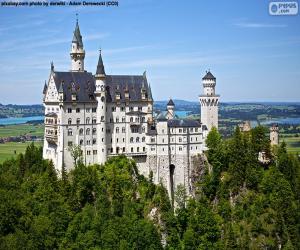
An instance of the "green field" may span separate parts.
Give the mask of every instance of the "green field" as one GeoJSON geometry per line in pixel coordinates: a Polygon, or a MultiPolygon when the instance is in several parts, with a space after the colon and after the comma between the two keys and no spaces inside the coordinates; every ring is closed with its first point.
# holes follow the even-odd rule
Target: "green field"
{"type": "Polygon", "coordinates": [[[11,125],[1,126],[0,129],[0,137],[19,136],[28,134],[37,136],[42,137],[44,132],[44,126],[41,124],[36,125],[28,124],[20,124],[16,125],[11,125]]]}
{"type": "MultiPolygon", "coordinates": [[[[7,159],[12,158],[10,157],[15,157],[20,153],[24,153],[27,147],[31,142],[24,142],[26,143],[18,142],[8,142],[10,143],[0,144],[0,163],[7,159]]],[[[36,145],[42,146],[42,142],[35,142],[35,146],[36,145]]]]}
{"type": "Polygon", "coordinates": [[[300,137],[282,137],[284,138],[280,138],[280,142],[285,141],[285,142],[287,145],[287,149],[289,153],[295,153],[300,154],[300,137]]]}

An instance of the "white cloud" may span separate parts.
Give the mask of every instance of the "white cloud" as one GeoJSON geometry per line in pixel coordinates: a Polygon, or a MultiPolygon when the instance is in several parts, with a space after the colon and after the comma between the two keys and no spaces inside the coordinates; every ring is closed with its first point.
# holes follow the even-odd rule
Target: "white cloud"
{"type": "Polygon", "coordinates": [[[234,25],[242,28],[282,28],[289,27],[285,24],[276,24],[262,23],[246,22],[242,22],[238,23],[234,23],[234,25]]]}

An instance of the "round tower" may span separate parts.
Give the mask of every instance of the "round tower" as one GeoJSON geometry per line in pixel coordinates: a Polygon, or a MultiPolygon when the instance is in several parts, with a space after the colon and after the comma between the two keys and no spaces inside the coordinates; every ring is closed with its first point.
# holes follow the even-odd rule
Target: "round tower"
{"type": "Polygon", "coordinates": [[[81,37],[78,21],[78,19],[77,19],[73,37],[72,42],[70,55],[71,57],[71,71],[84,71],[84,65],[85,51],[83,48],[82,35],[81,37]]]}
{"type": "Polygon", "coordinates": [[[214,127],[218,128],[218,110],[219,100],[220,96],[215,94],[216,79],[210,71],[207,71],[205,76],[202,79],[204,94],[199,96],[200,103],[201,107],[201,123],[207,127],[208,131],[210,131],[212,127],[214,127]]]}
{"type": "Polygon", "coordinates": [[[96,86],[95,94],[97,102],[97,137],[98,147],[97,151],[100,152],[96,155],[98,155],[98,163],[101,164],[105,163],[107,158],[106,135],[106,76],[103,63],[101,52],[101,50],[100,50],[98,63],[96,72],[95,77],[95,88],[96,86]]]}
{"type": "Polygon", "coordinates": [[[270,142],[271,146],[276,145],[280,144],[279,143],[279,128],[277,124],[273,124],[270,128],[270,142]]]}
{"type": "Polygon", "coordinates": [[[168,119],[173,119],[174,117],[175,109],[175,105],[172,99],[170,97],[170,99],[167,104],[167,108],[168,114],[167,113],[168,119]]]}

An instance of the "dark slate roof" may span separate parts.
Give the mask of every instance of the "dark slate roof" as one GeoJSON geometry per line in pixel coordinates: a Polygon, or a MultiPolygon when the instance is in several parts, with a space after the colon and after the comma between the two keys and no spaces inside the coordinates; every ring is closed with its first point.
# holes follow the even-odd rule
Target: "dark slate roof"
{"type": "Polygon", "coordinates": [[[203,79],[215,80],[216,79],[210,71],[208,71],[204,77],[201,79],[205,80],[203,79]]]}
{"type": "Polygon", "coordinates": [[[52,112],[53,113],[49,113],[44,116],[46,117],[57,117],[57,114],[52,112]]]}
{"type": "Polygon", "coordinates": [[[76,42],[79,46],[79,47],[83,48],[82,36],[81,35],[78,22],[77,20],[76,25],[73,38],[72,41],[72,42],[76,42]]]}
{"type": "Polygon", "coordinates": [[[162,111],[164,112],[160,112],[156,117],[156,120],[159,121],[167,121],[168,120],[166,116],[167,116],[167,111],[162,111]]]}
{"type": "Polygon", "coordinates": [[[120,95],[120,100],[121,102],[125,102],[125,95],[126,89],[129,93],[129,100],[132,101],[138,101],[142,100],[141,91],[142,88],[144,88],[146,95],[146,99],[151,100],[152,100],[151,92],[146,78],[142,75],[106,75],[107,95],[108,93],[107,100],[109,102],[114,102],[115,100],[116,93],[117,91],[120,95]]]}
{"type": "MultiPolygon", "coordinates": [[[[63,90],[65,102],[72,102],[71,95],[76,93],[77,97],[77,102],[96,102],[94,94],[95,88],[95,79],[92,73],[86,72],[74,72],[53,72],[56,87],[59,91],[63,90]]],[[[146,95],[146,99],[152,100],[152,98],[147,80],[143,75],[137,75],[133,76],[127,75],[106,75],[107,102],[113,102],[117,100],[115,100],[116,92],[119,92],[120,96],[120,102],[125,102],[125,92],[128,88],[129,96],[129,101],[140,101],[142,97],[141,94],[141,89],[144,88],[146,95]]]]}
{"type": "Polygon", "coordinates": [[[45,80],[45,82],[43,92],[43,94],[46,94],[47,90],[47,85],[45,80]]]}
{"type": "Polygon", "coordinates": [[[175,106],[175,105],[172,99],[170,99],[167,104],[167,106],[175,106]]]}
{"type": "Polygon", "coordinates": [[[101,52],[101,50],[100,50],[98,62],[96,72],[97,75],[105,75],[105,71],[103,62],[101,52]]]}
{"type": "Polygon", "coordinates": [[[202,124],[198,121],[189,119],[170,119],[172,120],[168,120],[168,127],[200,127],[201,125],[202,124]]]}
{"type": "Polygon", "coordinates": [[[95,102],[94,92],[95,90],[95,86],[94,77],[92,73],[84,72],[54,72],[54,78],[57,90],[58,89],[61,93],[61,88],[63,88],[64,97],[64,101],[68,102],[72,101],[71,97],[73,93],[77,95],[77,102],[95,102]]]}

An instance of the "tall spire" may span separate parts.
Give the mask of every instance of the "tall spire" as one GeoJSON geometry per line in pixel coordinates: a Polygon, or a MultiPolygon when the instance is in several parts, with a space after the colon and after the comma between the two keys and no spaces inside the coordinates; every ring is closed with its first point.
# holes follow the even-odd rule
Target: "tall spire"
{"type": "Polygon", "coordinates": [[[76,14],[76,24],[73,37],[72,42],[77,43],[79,47],[83,48],[82,36],[81,36],[78,20],[78,14],[76,14]]]}
{"type": "Polygon", "coordinates": [[[97,66],[96,75],[105,75],[105,71],[103,62],[102,58],[101,49],[99,51],[99,57],[97,66]]]}

